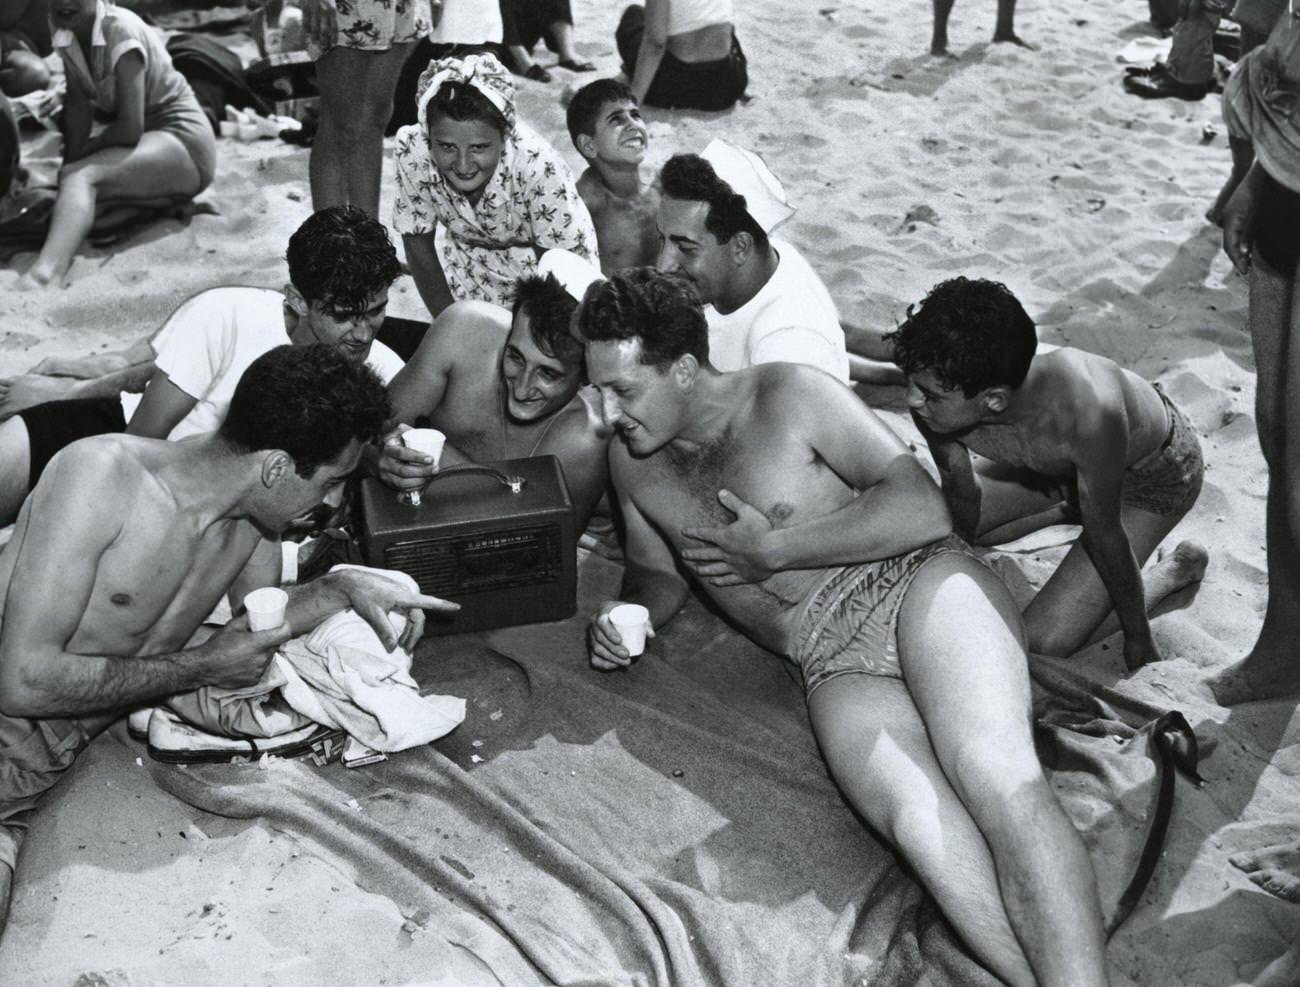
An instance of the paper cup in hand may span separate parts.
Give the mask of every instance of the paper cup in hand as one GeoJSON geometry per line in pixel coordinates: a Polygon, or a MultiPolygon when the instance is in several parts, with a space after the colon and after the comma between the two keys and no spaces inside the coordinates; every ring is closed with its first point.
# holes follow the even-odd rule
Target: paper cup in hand
{"type": "Polygon", "coordinates": [[[623,646],[633,658],[644,653],[647,628],[649,624],[649,612],[646,607],[635,604],[620,604],[609,611],[609,619],[619,634],[623,646]]]}
{"type": "Polygon", "coordinates": [[[407,447],[432,457],[434,466],[438,465],[445,440],[445,434],[436,429],[426,428],[413,428],[402,433],[401,437],[403,444],[407,447]]]}
{"type": "Polygon", "coordinates": [[[278,588],[266,587],[248,593],[244,598],[244,605],[247,613],[249,628],[253,631],[265,631],[277,628],[284,622],[288,598],[287,592],[278,588]]]}

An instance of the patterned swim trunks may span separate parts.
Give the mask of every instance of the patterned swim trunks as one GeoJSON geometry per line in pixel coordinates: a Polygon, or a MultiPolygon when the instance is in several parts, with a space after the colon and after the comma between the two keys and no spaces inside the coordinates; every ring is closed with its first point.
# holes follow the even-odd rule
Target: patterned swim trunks
{"type": "Polygon", "coordinates": [[[1168,435],[1160,447],[1126,469],[1122,489],[1122,503],[1162,517],[1180,516],[1190,509],[1199,495],[1202,486],[1205,468],[1199,441],[1194,428],[1185,416],[1160,388],[1155,387],[1166,407],[1169,423],[1168,435]]]}
{"type": "MultiPolygon", "coordinates": [[[[336,0],[338,31],[335,47],[366,51],[385,51],[397,45],[414,42],[429,35],[432,30],[432,12],[430,0],[336,0]]],[[[308,44],[310,53],[314,60],[325,53],[313,43],[308,44]]]]}
{"type": "Polygon", "coordinates": [[[902,678],[897,639],[897,624],[902,602],[915,576],[927,562],[945,553],[963,553],[975,558],[969,547],[955,534],[896,557],[837,569],[804,603],[786,651],[803,671],[806,696],[832,677],[851,673],[902,678]]]}

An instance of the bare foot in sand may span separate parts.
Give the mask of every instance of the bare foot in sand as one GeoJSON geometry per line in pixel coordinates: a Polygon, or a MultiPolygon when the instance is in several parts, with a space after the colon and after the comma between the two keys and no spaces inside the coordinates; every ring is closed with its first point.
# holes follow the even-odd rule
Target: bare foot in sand
{"type": "MultiPolygon", "coordinates": [[[[1162,551],[1157,557],[1157,562],[1143,573],[1144,582],[1149,589],[1148,602],[1153,604],[1186,587],[1202,580],[1208,565],[1209,554],[1205,547],[1189,539],[1178,543],[1167,556],[1162,551]]],[[[1148,610],[1154,609],[1154,605],[1149,605],[1148,610]]]]}
{"type": "Polygon", "coordinates": [[[1294,651],[1278,656],[1257,650],[1235,664],[1207,679],[1206,682],[1218,704],[1225,707],[1253,701],[1300,698],[1300,664],[1294,651]]]}
{"type": "Polygon", "coordinates": [[[0,378],[0,422],[21,411],[39,404],[73,398],[81,382],[71,378],[25,374],[10,378],[0,378]]]}
{"type": "Polygon", "coordinates": [[[993,37],[993,43],[1010,43],[1031,51],[1038,51],[1037,46],[1026,42],[1013,32],[996,32],[993,37]]]}
{"type": "Polygon", "coordinates": [[[1235,867],[1244,872],[1253,883],[1282,899],[1300,904],[1300,844],[1278,844],[1256,850],[1237,853],[1229,858],[1229,862],[1235,867]]]}
{"type": "Polygon", "coordinates": [[[950,61],[958,61],[961,57],[949,51],[946,46],[942,47],[932,47],[928,53],[933,57],[939,58],[950,61]]]}

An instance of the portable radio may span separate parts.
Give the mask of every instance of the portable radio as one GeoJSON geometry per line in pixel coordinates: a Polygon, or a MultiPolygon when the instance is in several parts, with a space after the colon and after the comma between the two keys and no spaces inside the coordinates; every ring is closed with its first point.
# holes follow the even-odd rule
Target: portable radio
{"type": "Polygon", "coordinates": [[[362,479],[360,542],[368,565],[405,571],[417,581],[421,591],[462,605],[454,616],[427,612],[426,634],[438,635],[563,619],[576,612],[576,543],[574,512],[559,460],[548,455],[490,463],[453,466],[437,472],[422,493],[420,505],[403,504],[395,491],[372,478],[362,479]]]}

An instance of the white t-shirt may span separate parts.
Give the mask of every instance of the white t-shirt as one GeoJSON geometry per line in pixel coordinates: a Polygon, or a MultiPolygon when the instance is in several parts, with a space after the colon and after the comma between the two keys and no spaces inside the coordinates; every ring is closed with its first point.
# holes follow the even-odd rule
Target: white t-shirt
{"type": "MultiPolygon", "coordinates": [[[[225,419],[234,390],[245,369],[260,356],[277,346],[289,343],[283,315],[284,295],[278,290],[248,287],[220,287],[201,292],[180,305],[152,340],[157,366],[180,389],[197,400],[194,408],[168,434],[171,441],[216,430],[225,419]]],[[[385,344],[374,341],[367,362],[386,384],[404,364],[385,344]]],[[[122,394],[123,411],[128,421],[140,402],[141,394],[122,394]]]]}
{"type": "Polygon", "coordinates": [[[793,362],[820,368],[848,385],[850,378],[845,338],[835,305],[822,281],[791,244],[774,239],[770,241],[779,258],[777,270],[751,300],[730,314],[722,315],[711,304],[705,307],[709,330],[710,363],[720,371],[732,371],[767,362],[793,362]]]}

